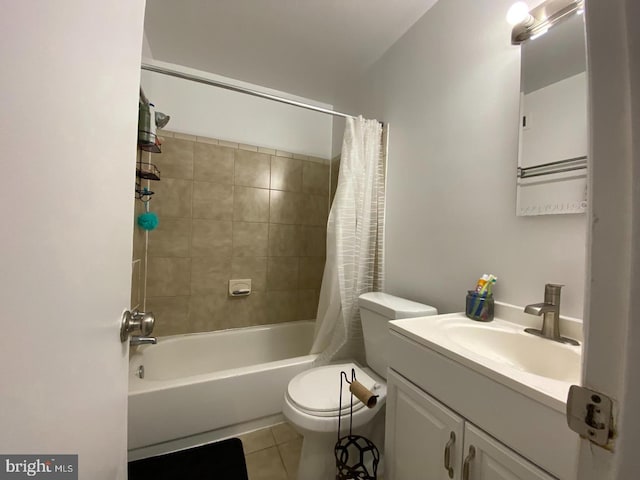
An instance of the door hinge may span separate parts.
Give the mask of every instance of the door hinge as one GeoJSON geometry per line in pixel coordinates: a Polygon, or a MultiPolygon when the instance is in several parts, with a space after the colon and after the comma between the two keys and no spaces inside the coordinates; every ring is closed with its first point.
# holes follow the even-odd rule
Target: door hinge
{"type": "Polygon", "coordinates": [[[611,450],[613,446],[612,441],[614,437],[613,424],[613,403],[610,397],[582,386],[572,385],[570,388],[567,403],[567,421],[569,428],[588,440],[595,444],[605,448],[611,450]]]}

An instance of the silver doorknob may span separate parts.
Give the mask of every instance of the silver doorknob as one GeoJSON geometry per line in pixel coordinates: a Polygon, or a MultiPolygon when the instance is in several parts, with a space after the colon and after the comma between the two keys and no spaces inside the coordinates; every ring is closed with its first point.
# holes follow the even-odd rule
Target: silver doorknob
{"type": "Polygon", "coordinates": [[[136,334],[145,337],[150,335],[154,329],[155,319],[153,312],[142,312],[135,310],[132,312],[127,310],[123,313],[120,332],[120,338],[122,342],[126,342],[131,334],[136,334]]]}

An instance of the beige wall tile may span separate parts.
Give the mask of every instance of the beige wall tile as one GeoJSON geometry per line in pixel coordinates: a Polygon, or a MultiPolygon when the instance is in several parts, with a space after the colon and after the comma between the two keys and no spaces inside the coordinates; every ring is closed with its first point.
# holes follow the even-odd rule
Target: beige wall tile
{"type": "Polygon", "coordinates": [[[272,223],[269,226],[269,256],[298,256],[301,248],[301,227],[297,225],[276,224],[272,223]]]}
{"type": "Polygon", "coordinates": [[[330,190],[329,164],[321,164],[309,161],[303,161],[303,192],[306,193],[321,194],[328,195],[330,190]]]}
{"type": "Polygon", "coordinates": [[[158,226],[155,230],[149,232],[149,236],[148,255],[158,257],[188,257],[190,254],[191,218],[173,218],[167,217],[160,219],[158,226]]]}
{"type": "Polygon", "coordinates": [[[231,258],[232,246],[232,221],[219,221],[203,219],[194,219],[192,227],[191,248],[191,257],[205,257],[209,256],[231,258]]]}
{"type": "Polygon", "coordinates": [[[298,301],[298,309],[296,316],[298,320],[312,320],[316,319],[319,300],[319,290],[299,290],[298,293],[299,298],[298,301]]]}
{"type": "Polygon", "coordinates": [[[172,131],[168,131],[163,129],[157,129],[157,135],[160,136],[169,138],[173,138],[174,134],[172,131]]]}
{"type": "Polygon", "coordinates": [[[300,257],[299,262],[299,289],[320,289],[325,263],[325,257],[300,257]]]}
{"type": "Polygon", "coordinates": [[[199,143],[203,143],[217,145],[219,144],[219,140],[214,138],[207,137],[197,136],[197,142],[199,143]]]}
{"type": "Polygon", "coordinates": [[[228,281],[231,276],[231,257],[215,256],[217,257],[201,257],[192,259],[191,268],[191,294],[205,294],[228,293],[228,281]]]}
{"type": "Polygon", "coordinates": [[[239,145],[238,143],[224,140],[220,140],[218,141],[219,145],[235,149],[238,149],[239,145]]]}
{"type": "Polygon", "coordinates": [[[266,428],[251,432],[239,436],[238,438],[242,441],[244,453],[246,455],[275,445],[273,436],[270,428],[266,428]]]}
{"type": "Polygon", "coordinates": [[[226,314],[228,328],[234,328],[246,326],[253,326],[267,324],[266,296],[265,292],[254,291],[249,296],[233,298],[229,297],[227,301],[226,310],[226,314]]]}
{"type": "Polygon", "coordinates": [[[132,310],[136,308],[142,309],[142,280],[141,265],[142,263],[140,259],[132,261],[131,287],[130,308],[132,310]]]}
{"type": "Polygon", "coordinates": [[[337,187],[339,174],[340,162],[340,157],[336,157],[336,159],[332,160],[331,164],[330,173],[331,180],[330,199],[330,203],[332,206],[335,195],[337,187]]]}
{"type": "Polygon", "coordinates": [[[189,315],[188,322],[192,332],[202,332],[220,329],[222,324],[227,321],[227,317],[225,307],[227,300],[227,291],[204,295],[191,295],[189,298],[189,315]]]}
{"type": "MultiPolygon", "coordinates": [[[[164,335],[215,330],[290,321],[315,317],[325,252],[330,170],[326,162],[313,163],[316,159],[303,155],[212,139],[168,132],[162,155],[151,157],[162,171],[162,182],[147,182],[156,193],[150,207],[160,216],[160,226],[156,231],[150,232],[147,309],[156,309],[165,320],[155,333],[164,335]],[[235,299],[228,296],[228,281],[233,278],[251,278],[252,295],[235,299]]],[[[144,270],[146,233],[136,227],[134,234],[134,252],[141,260],[137,269],[144,270]]],[[[143,204],[136,201],[136,215],[144,210],[143,204]]],[[[137,293],[132,287],[132,301],[137,293]]]]}
{"type": "Polygon", "coordinates": [[[268,223],[255,223],[233,222],[233,256],[237,257],[250,256],[267,256],[268,238],[268,223]]]}
{"type": "Polygon", "coordinates": [[[244,257],[232,257],[232,278],[237,279],[251,279],[253,292],[266,290],[267,264],[267,257],[259,257],[248,256],[244,257]]]}
{"type": "Polygon", "coordinates": [[[238,146],[239,150],[242,150],[254,152],[258,152],[258,147],[256,146],[245,144],[240,143],[238,146]]]}
{"type": "Polygon", "coordinates": [[[298,288],[298,268],[299,261],[298,257],[269,257],[268,262],[267,290],[292,290],[298,288]]]}
{"type": "Polygon", "coordinates": [[[302,189],[302,161],[283,157],[271,156],[271,189],[282,190],[294,192],[300,192],[302,189]]]}
{"type": "Polygon", "coordinates": [[[190,282],[191,258],[178,258],[148,257],[147,297],[162,296],[172,296],[189,295],[190,291],[190,282]]]}
{"type": "Polygon", "coordinates": [[[312,156],[308,156],[308,160],[316,163],[325,164],[329,164],[331,160],[327,158],[312,156]]]}
{"type": "Polygon", "coordinates": [[[237,150],[235,153],[234,184],[237,185],[261,188],[269,188],[270,178],[270,156],[266,154],[242,150],[237,150]]]}
{"type": "Polygon", "coordinates": [[[167,138],[162,146],[162,153],[158,155],[154,155],[151,161],[157,166],[161,173],[160,176],[163,180],[167,178],[188,179],[193,179],[194,142],[190,141],[172,138],[167,138]]]}
{"type": "Polygon", "coordinates": [[[297,320],[298,306],[298,290],[289,290],[287,291],[266,291],[267,301],[267,311],[269,323],[278,323],[297,320]]]}
{"type": "Polygon", "coordinates": [[[272,447],[248,454],[245,458],[248,476],[250,480],[287,480],[287,474],[280,457],[277,447],[272,447]]]}
{"type": "Polygon", "coordinates": [[[194,149],[194,179],[197,181],[203,181],[216,183],[233,184],[234,159],[235,149],[204,143],[196,143],[194,149]]]}
{"type": "Polygon", "coordinates": [[[187,218],[191,216],[192,196],[192,188],[193,182],[189,180],[168,178],[158,182],[153,182],[151,189],[155,193],[149,205],[150,210],[157,213],[161,222],[166,217],[172,217],[187,218]]]}
{"type": "Polygon", "coordinates": [[[190,333],[190,326],[188,322],[189,304],[189,296],[179,296],[175,297],[147,297],[146,310],[154,313],[156,320],[153,335],[160,336],[186,333],[190,333]]]}
{"type": "Polygon", "coordinates": [[[234,192],[233,217],[234,221],[251,222],[269,222],[269,190],[260,188],[245,187],[235,186],[234,192]]]}
{"type": "Polygon", "coordinates": [[[270,203],[270,223],[293,224],[298,224],[302,221],[301,217],[303,205],[305,199],[303,194],[283,191],[271,190],[270,203]]]}
{"type": "Polygon", "coordinates": [[[300,229],[301,240],[300,247],[300,256],[319,256],[324,257],[326,253],[326,226],[302,226],[300,229]]]}
{"type": "Polygon", "coordinates": [[[137,225],[137,219],[140,214],[144,212],[144,207],[143,202],[135,200],[134,214],[133,245],[133,249],[132,260],[139,259],[143,258],[145,256],[146,246],[146,231],[141,228],[137,225]]]}
{"type": "Polygon", "coordinates": [[[231,220],[233,217],[233,186],[195,181],[193,184],[193,218],[199,218],[217,220],[231,220]]]}
{"type": "Polygon", "coordinates": [[[280,150],[276,150],[276,155],[279,156],[284,157],[293,158],[293,154],[290,152],[280,150]]]}
{"type": "Polygon", "coordinates": [[[322,195],[305,194],[301,204],[301,223],[305,225],[309,225],[326,226],[328,218],[328,196],[322,195]]]}
{"type": "Polygon", "coordinates": [[[184,133],[174,132],[173,136],[177,139],[181,139],[190,141],[195,142],[196,140],[196,136],[189,134],[184,133]]]}

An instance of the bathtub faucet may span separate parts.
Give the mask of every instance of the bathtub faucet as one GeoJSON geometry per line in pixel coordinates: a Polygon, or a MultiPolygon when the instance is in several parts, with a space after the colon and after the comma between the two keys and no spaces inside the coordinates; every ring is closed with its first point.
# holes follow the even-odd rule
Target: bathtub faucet
{"type": "Polygon", "coordinates": [[[135,346],[149,344],[157,344],[157,339],[158,338],[154,337],[134,336],[130,336],[130,346],[135,346]]]}

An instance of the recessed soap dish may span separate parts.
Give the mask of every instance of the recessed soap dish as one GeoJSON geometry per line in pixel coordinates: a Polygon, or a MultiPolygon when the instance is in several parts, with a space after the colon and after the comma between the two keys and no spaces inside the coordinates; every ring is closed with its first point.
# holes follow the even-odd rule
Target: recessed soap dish
{"type": "Polygon", "coordinates": [[[251,279],[234,279],[229,281],[229,296],[233,297],[248,296],[251,292],[251,279]]]}

